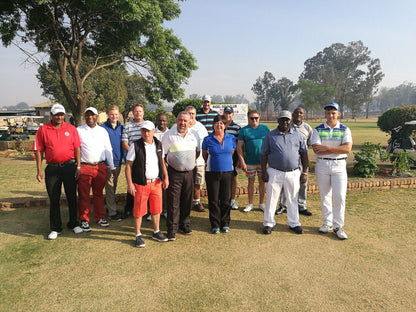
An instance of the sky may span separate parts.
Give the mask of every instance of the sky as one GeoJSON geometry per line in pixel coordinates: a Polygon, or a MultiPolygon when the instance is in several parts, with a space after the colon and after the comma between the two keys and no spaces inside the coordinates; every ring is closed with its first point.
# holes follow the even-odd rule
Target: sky
{"type": "MultiPolygon", "coordinates": [[[[416,0],[338,0],[300,0],[296,1],[270,0],[189,0],[180,3],[182,12],[179,18],[164,24],[169,28],[181,39],[183,44],[196,57],[198,69],[192,73],[187,85],[183,85],[186,96],[191,94],[230,95],[242,94],[252,102],[254,98],[251,88],[258,77],[262,76],[265,71],[269,71],[278,79],[285,76],[296,83],[303,70],[305,61],[335,43],[342,43],[346,45],[350,42],[360,40],[371,50],[371,57],[380,59],[382,70],[385,76],[381,83],[382,87],[395,87],[404,82],[416,82],[416,0]]],[[[0,47],[0,107],[24,102],[33,105],[46,101],[35,75],[37,71],[36,66],[24,62],[25,56],[18,49],[0,47]]]]}

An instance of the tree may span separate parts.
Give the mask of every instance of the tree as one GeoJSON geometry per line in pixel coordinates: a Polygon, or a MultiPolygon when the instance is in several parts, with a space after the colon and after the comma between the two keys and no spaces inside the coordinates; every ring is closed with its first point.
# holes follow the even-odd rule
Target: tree
{"type": "Polygon", "coordinates": [[[327,103],[331,102],[335,94],[335,90],[331,86],[327,84],[317,84],[309,80],[300,79],[297,86],[300,91],[300,95],[299,96],[301,100],[303,106],[306,112],[306,118],[308,118],[309,111],[318,110],[322,107],[322,103],[327,103]]]}
{"type": "Polygon", "coordinates": [[[267,119],[269,119],[269,106],[274,103],[272,99],[274,95],[273,92],[273,85],[276,79],[272,73],[265,71],[262,77],[258,77],[255,83],[251,89],[256,96],[255,101],[257,104],[257,109],[262,112],[266,111],[267,119]]]}
{"type": "Polygon", "coordinates": [[[411,82],[406,82],[394,88],[381,88],[379,94],[375,96],[372,102],[372,106],[377,106],[381,112],[385,112],[389,109],[394,107],[407,105],[408,106],[416,104],[416,84],[411,82]]]}
{"type": "Polygon", "coordinates": [[[301,74],[300,79],[309,80],[317,84],[326,84],[331,86],[335,91],[335,100],[340,104],[342,114],[345,107],[349,107],[355,115],[366,101],[372,97],[384,75],[381,71],[381,68],[379,59],[372,59],[370,56],[371,51],[360,41],[355,42],[351,42],[346,46],[340,43],[333,44],[306,61],[303,73],[301,74]]]}
{"type": "Polygon", "coordinates": [[[282,77],[281,79],[276,82],[272,84],[271,91],[271,96],[275,111],[282,110],[289,110],[289,107],[293,102],[295,98],[295,92],[296,88],[292,81],[286,77],[282,77]]]}
{"type": "Polygon", "coordinates": [[[0,6],[0,33],[2,42],[5,47],[13,44],[20,48],[30,59],[47,68],[37,57],[26,49],[25,43],[33,43],[37,52],[48,56],[56,65],[59,75],[59,80],[62,92],[67,101],[68,109],[73,113],[76,123],[80,124],[89,94],[85,88],[86,81],[97,71],[115,64],[124,63],[131,65],[146,81],[146,96],[152,103],[164,99],[170,101],[183,97],[184,91],[180,86],[190,77],[191,71],[196,69],[194,58],[181,43],[171,30],[163,28],[163,23],[178,17],[180,13],[179,4],[172,0],[110,0],[106,1],[92,0],[17,0],[6,2],[0,6]],[[94,60],[85,70],[81,71],[85,58],[94,60]],[[71,90],[69,75],[73,77],[75,84],[71,90]]]}
{"type": "Polygon", "coordinates": [[[202,104],[201,99],[186,99],[178,102],[173,106],[172,112],[175,117],[177,117],[180,112],[184,111],[187,106],[194,106],[198,111],[202,106],[202,104]]]}

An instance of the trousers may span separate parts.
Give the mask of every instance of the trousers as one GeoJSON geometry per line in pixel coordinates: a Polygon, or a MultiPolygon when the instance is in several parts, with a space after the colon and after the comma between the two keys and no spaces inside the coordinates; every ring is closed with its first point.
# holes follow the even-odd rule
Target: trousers
{"type": "Polygon", "coordinates": [[[108,216],[112,216],[116,215],[117,211],[116,200],[116,196],[115,198],[117,186],[119,174],[120,174],[121,166],[117,166],[116,169],[113,179],[112,176],[112,172],[110,168],[107,168],[107,176],[106,180],[105,189],[106,194],[105,199],[106,207],[107,205],[108,216]]]}

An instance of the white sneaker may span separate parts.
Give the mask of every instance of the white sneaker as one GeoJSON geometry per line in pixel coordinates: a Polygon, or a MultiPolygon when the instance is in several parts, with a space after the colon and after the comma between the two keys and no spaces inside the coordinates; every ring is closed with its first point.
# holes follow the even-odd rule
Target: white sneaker
{"type": "Polygon", "coordinates": [[[146,219],[147,221],[151,221],[152,219],[151,218],[151,214],[149,214],[146,219]]]}
{"type": "Polygon", "coordinates": [[[328,233],[328,231],[332,229],[332,226],[329,226],[324,224],[323,226],[319,228],[319,232],[322,233],[328,233]]]}
{"type": "Polygon", "coordinates": [[[48,236],[48,239],[51,240],[55,240],[58,236],[60,233],[61,232],[52,231],[51,232],[48,236]]]}
{"type": "Polygon", "coordinates": [[[110,225],[106,219],[104,218],[102,218],[96,223],[102,226],[103,227],[108,227],[110,225]]]}
{"type": "Polygon", "coordinates": [[[259,204],[259,209],[264,212],[265,208],[265,204],[259,204]]]}
{"type": "Polygon", "coordinates": [[[252,210],[253,210],[254,206],[253,208],[253,204],[248,204],[243,210],[243,212],[248,212],[252,210]]]}
{"type": "Polygon", "coordinates": [[[346,233],[344,232],[342,227],[338,227],[340,228],[334,228],[334,234],[336,234],[339,239],[342,240],[346,240],[348,237],[346,233]]]}
{"type": "Polygon", "coordinates": [[[80,226],[75,226],[77,227],[73,228],[73,232],[76,234],[84,233],[83,232],[83,228],[82,230],[80,226]]]}
{"type": "Polygon", "coordinates": [[[231,209],[233,210],[237,210],[239,208],[237,203],[234,198],[233,200],[232,198],[230,205],[231,203],[231,209]]]}

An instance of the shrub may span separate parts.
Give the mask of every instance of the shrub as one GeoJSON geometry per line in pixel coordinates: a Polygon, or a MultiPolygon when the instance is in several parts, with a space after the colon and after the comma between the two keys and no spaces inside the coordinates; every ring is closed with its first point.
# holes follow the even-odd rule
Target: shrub
{"type": "Polygon", "coordinates": [[[383,132],[388,132],[392,129],[403,125],[406,121],[416,120],[416,105],[411,106],[406,106],[396,107],[389,110],[384,113],[378,118],[377,125],[383,132]]]}
{"type": "Polygon", "coordinates": [[[173,115],[176,117],[180,112],[185,110],[186,107],[190,105],[195,107],[197,111],[198,110],[202,107],[201,99],[184,99],[186,100],[182,100],[175,104],[172,110],[173,115]]]}
{"type": "Polygon", "coordinates": [[[397,176],[401,176],[405,174],[403,173],[409,172],[412,161],[409,156],[409,153],[405,151],[400,151],[395,153],[392,161],[393,167],[393,171],[392,175],[397,176]]]}
{"type": "Polygon", "coordinates": [[[354,153],[354,159],[356,162],[353,167],[353,171],[355,175],[366,178],[373,177],[378,170],[379,169],[376,163],[377,153],[382,161],[386,161],[389,156],[385,151],[383,151],[380,144],[373,144],[369,142],[365,142],[363,146],[359,152],[354,153]]]}

